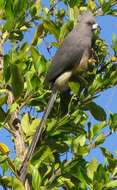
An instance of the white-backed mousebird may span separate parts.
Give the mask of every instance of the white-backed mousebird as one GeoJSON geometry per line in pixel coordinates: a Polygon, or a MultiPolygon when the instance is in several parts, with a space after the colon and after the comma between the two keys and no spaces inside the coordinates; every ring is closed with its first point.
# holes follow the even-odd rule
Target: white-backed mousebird
{"type": "Polygon", "coordinates": [[[51,110],[56,99],[57,94],[58,90],[62,90],[66,87],[72,76],[77,75],[81,72],[85,72],[88,66],[88,60],[90,57],[92,45],[92,40],[93,30],[97,29],[98,25],[96,22],[95,17],[90,13],[92,12],[87,11],[80,16],[79,21],[79,22],[74,28],[68,35],[65,39],[62,44],[58,49],[55,55],[52,60],[52,63],[47,73],[46,78],[46,83],[51,83],[52,89],[52,93],[49,101],[48,106],[44,114],[38,127],[37,128],[35,133],[33,137],[31,145],[30,145],[26,156],[23,162],[19,171],[19,175],[21,180],[24,182],[26,177],[27,171],[27,166],[28,162],[31,158],[35,150],[37,143],[39,140],[44,126],[48,116],[51,110]]]}

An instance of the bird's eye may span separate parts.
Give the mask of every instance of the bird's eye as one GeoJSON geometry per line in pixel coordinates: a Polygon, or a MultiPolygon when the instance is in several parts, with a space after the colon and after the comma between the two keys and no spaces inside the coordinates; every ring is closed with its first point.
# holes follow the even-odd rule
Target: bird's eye
{"type": "Polygon", "coordinates": [[[95,24],[95,22],[94,21],[87,21],[87,25],[93,27],[91,26],[95,24]]]}
{"type": "Polygon", "coordinates": [[[89,21],[86,23],[90,26],[94,24],[93,23],[89,21]]]}

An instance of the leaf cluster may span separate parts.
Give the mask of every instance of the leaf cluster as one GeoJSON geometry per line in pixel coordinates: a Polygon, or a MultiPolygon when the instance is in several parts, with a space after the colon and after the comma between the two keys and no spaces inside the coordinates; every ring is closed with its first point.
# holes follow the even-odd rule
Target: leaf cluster
{"type": "MultiPolygon", "coordinates": [[[[49,98],[51,91],[50,87],[46,87],[44,81],[47,70],[54,53],[78,21],[78,17],[82,11],[88,9],[92,11],[94,15],[106,15],[117,16],[116,4],[116,0],[101,0],[95,1],[91,0],[85,1],[75,0],[68,0],[58,1],[50,0],[49,5],[45,5],[45,1],[37,0],[36,1],[30,0],[0,0],[0,15],[2,19],[1,34],[2,32],[1,44],[8,47],[4,51],[4,56],[2,47],[0,46],[1,63],[0,72],[0,121],[1,135],[3,127],[11,133],[16,153],[13,160],[10,159],[10,149],[4,144],[0,142],[0,165],[2,169],[2,173],[0,177],[0,184],[5,188],[10,188],[16,190],[24,190],[25,188],[21,181],[19,180],[17,172],[21,164],[36,128],[40,122],[39,114],[43,114],[49,98]],[[13,173],[13,176],[8,176],[9,170],[13,173]]],[[[87,72],[82,74],[69,83],[71,94],[69,105],[61,104],[60,96],[58,96],[53,109],[47,121],[45,128],[38,146],[28,166],[28,176],[30,187],[35,190],[60,190],[58,189],[84,190],[88,189],[93,190],[111,190],[117,188],[117,158],[102,145],[111,134],[116,132],[117,124],[117,113],[111,113],[107,116],[106,110],[96,103],[96,99],[104,91],[117,85],[117,39],[115,35],[112,36],[112,43],[113,55],[110,55],[109,49],[105,41],[99,37],[99,31],[94,36],[94,41],[93,46],[91,63],[87,72]],[[89,162],[85,159],[94,148],[99,148],[103,155],[104,159],[104,163],[98,163],[96,157],[89,162]],[[95,125],[89,121],[89,114],[91,114],[95,120],[95,125]],[[64,114],[63,106],[68,112],[64,114]]]]}

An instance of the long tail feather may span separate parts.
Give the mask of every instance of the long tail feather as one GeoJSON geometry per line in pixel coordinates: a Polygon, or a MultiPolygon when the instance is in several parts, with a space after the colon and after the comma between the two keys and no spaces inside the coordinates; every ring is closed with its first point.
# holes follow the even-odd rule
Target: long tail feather
{"type": "Polygon", "coordinates": [[[39,140],[42,133],[43,128],[49,115],[51,111],[57,96],[57,90],[54,89],[52,92],[50,99],[48,103],[48,106],[44,114],[43,115],[40,123],[36,130],[36,131],[33,137],[31,145],[29,147],[28,151],[24,160],[22,163],[22,164],[19,171],[19,175],[22,182],[24,182],[26,177],[27,171],[27,166],[28,162],[31,158],[35,150],[37,144],[39,140]]]}

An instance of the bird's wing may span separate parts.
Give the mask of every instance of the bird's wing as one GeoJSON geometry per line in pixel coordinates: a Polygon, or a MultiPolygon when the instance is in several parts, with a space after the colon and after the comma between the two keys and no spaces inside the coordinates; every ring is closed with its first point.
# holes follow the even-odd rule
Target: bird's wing
{"type": "Polygon", "coordinates": [[[49,82],[54,82],[58,76],[60,76],[65,71],[70,70],[74,67],[76,63],[79,64],[81,59],[83,55],[84,49],[78,40],[75,42],[73,39],[75,38],[71,38],[74,36],[70,36],[70,37],[65,39],[64,43],[60,46],[55,55],[52,61],[53,63],[50,67],[46,76],[46,81],[49,82]]]}

